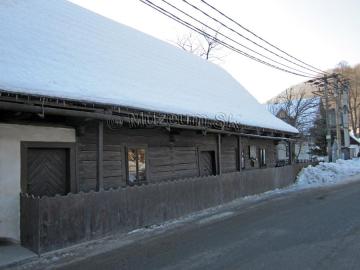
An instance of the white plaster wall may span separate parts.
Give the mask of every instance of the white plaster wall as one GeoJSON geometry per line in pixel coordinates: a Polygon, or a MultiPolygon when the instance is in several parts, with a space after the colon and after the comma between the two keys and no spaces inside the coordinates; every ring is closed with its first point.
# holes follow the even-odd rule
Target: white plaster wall
{"type": "Polygon", "coordinates": [[[299,152],[298,158],[300,160],[310,160],[311,158],[310,151],[310,147],[308,143],[307,142],[303,142],[300,146],[300,143],[295,144],[295,153],[298,154],[299,152]],[[299,149],[300,150],[300,154],[299,151],[299,149]],[[300,148],[301,145],[301,150],[300,148]]]}
{"type": "Polygon", "coordinates": [[[0,237],[7,237],[16,240],[20,240],[20,204],[19,193],[21,192],[20,183],[20,145],[21,141],[33,141],[56,142],[75,142],[76,138],[74,129],[70,128],[61,128],[25,125],[5,124],[0,122],[0,237]]]}

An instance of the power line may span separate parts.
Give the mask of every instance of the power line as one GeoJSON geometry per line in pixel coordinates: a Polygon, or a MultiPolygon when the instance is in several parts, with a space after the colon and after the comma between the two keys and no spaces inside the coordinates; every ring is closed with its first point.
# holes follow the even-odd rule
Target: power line
{"type": "Polygon", "coordinates": [[[309,68],[303,65],[299,64],[272,51],[256,42],[245,36],[240,33],[214,17],[209,14],[198,7],[190,3],[186,0],[181,0],[185,3],[214,21],[243,38],[257,46],[278,57],[282,59],[295,65],[315,73],[318,74],[319,72],[314,69],[309,68]]]}
{"type": "Polygon", "coordinates": [[[317,78],[314,76],[309,76],[294,72],[288,70],[269,63],[265,61],[238,49],[231,45],[223,41],[222,41],[215,37],[187,22],[178,17],[172,13],[164,9],[159,6],[148,0],[138,0],[143,3],[164,15],[179,23],[188,28],[204,36],[205,36],[218,43],[229,49],[230,49],[240,54],[263,64],[274,68],[285,72],[303,77],[313,78],[317,78]]]}
{"type": "Polygon", "coordinates": [[[288,56],[296,60],[301,63],[306,65],[319,71],[322,73],[326,74],[330,74],[328,72],[324,71],[304,62],[301,60],[293,56],[276,46],[262,38],[250,30],[239,23],[222,12],[221,11],[205,1],[206,0],[199,0],[209,7],[226,18],[234,23],[257,38],[261,40],[270,46],[274,48],[288,56]]]}
{"type": "Polygon", "coordinates": [[[180,12],[191,19],[199,23],[209,29],[231,41],[248,50],[264,58],[282,66],[304,74],[307,75],[314,76],[314,74],[309,73],[305,71],[300,70],[284,64],[273,59],[252,49],[247,46],[244,45],[230,37],[221,33],[221,32],[209,26],[203,22],[197,19],[186,12],[177,7],[165,0],[160,0],[165,3],[174,9],[180,12]]]}
{"type": "Polygon", "coordinates": [[[317,78],[313,76],[308,76],[290,71],[279,67],[269,63],[263,60],[253,56],[221,40],[213,36],[201,29],[196,27],[190,23],[187,22],[178,17],[172,13],[164,9],[159,6],[148,0],[138,0],[141,2],[147,5],[161,13],[166,16],[178,22],[188,28],[202,35],[207,37],[216,42],[224,46],[225,47],[234,51],[249,58],[269,66],[292,74],[304,77],[315,78],[317,78]]]}

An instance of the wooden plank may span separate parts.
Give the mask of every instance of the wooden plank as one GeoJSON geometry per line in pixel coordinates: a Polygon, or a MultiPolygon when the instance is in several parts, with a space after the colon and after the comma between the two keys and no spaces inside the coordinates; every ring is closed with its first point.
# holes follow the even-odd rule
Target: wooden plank
{"type": "Polygon", "coordinates": [[[80,141],[79,142],[79,150],[82,151],[96,151],[97,145],[96,143],[84,143],[80,141]]]}
{"type": "Polygon", "coordinates": [[[95,190],[96,186],[96,182],[97,182],[96,178],[92,178],[88,177],[87,179],[86,177],[86,181],[82,181],[79,185],[81,191],[86,192],[90,191],[91,190],[95,190]]]}
{"type": "Polygon", "coordinates": [[[192,146],[188,147],[190,146],[176,146],[175,148],[174,146],[174,151],[179,152],[196,152],[196,147],[192,146]]]}
{"type": "Polygon", "coordinates": [[[152,159],[149,159],[149,167],[155,168],[160,167],[167,166],[171,167],[173,165],[171,161],[167,160],[161,161],[156,161],[152,159]]]}
{"type": "Polygon", "coordinates": [[[119,170],[104,170],[104,174],[103,177],[120,177],[122,176],[122,172],[119,168],[119,170]]]}
{"type": "Polygon", "coordinates": [[[104,167],[111,166],[115,166],[118,168],[116,169],[121,168],[122,164],[123,161],[121,160],[104,160],[104,167]]]}
{"type": "Polygon", "coordinates": [[[192,164],[187,163],[183,164],[178,164],[174,165],[174,170],[176,171],[183,170],[187,170],[191,169],[195,170],[197,169],[196,164],[192,164]]]}
{"type": "Polygon", "coordinates": [[[107,151],[103,151],[103,160],[106,161],[112,161],[116,160],[121,161],[122,157],[122,153],[121,152],[107,151]]]}
{"type": "Polygon", "coordinates": [[[79,178],[81,179],[80,183],[85,182],[89,179],[87,178],[93,178],[95,179],[97,175],[96,170],[96,161],[88,161],[84,162],[80,161],[79,164],[79,178]]]}
{"type": "Polygon", "coordinates": [[[78,154],[78,159],[81,161],[96,161],[96,151],[79,151],[78,154]]]}

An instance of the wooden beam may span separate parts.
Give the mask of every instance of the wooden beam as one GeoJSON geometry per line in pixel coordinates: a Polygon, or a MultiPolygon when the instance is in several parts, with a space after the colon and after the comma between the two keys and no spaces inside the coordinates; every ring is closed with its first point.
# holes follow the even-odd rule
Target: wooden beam
{"type": "MultiPolygon", "coordinates": [[[[33,105],[22,104],[11,102],[6,102],[0,101],[0,110],[18,111],[36,113],[42,113],[52,115],[59,115],[63,116],[85,118],[101,120],[106,121],[111,121],[130,122],[132,121],[131,117],[116,115],[98,111],[94,112],[66,109],[50,107],[45,107],[33,105]]],[[[281,137],[266,136],[254,134],[250,134],[231,131],[221,130],[210,128],[205,129],[206,133],[222,134],[235,135],[240,135],[249,137],[254,138],[258,138],[274,140],[295,140],[290,138],[285,137],[285,134],[281,137]]],[[[191,126],[187,125],[168,123],[163,123],[159,122],[156,126],[163,127],[168,127],[180,129],[191,130],[204,130],[204,127],[191,126]]]]}
{"type": "Polygon", "coordinates": [[[104,141],[103,136],[104,125],[103,121],[99,121],[98,123],[97,142],[97,168],[97,175],[96,190],[99,191],[103,190],[104,186],[103,173],[103,155],[104,149],[103,145],[104,141]]]}
{"type": "Polygon", "coordinates": [[[238,136],[237,139],[238,156],[238,170],[241,171],[242,171],[242,163],[241,165],[242,161],[241,163],[242,157],[242,149],[241,136],[238,136]]]}
{"type": "Polygon", "coordinates": [[[217,155],[218,169],[217,174],[221,175],[222,173],[222,169],[221,162],[222,164],[221,155],[221,134],[218,134],[217,137],[217,155]]]}
{"type": "Polygon", "coordinates": [[[289,140],[288,144],[289,152],[289,165],[293,164],[293,153],[292,144],[289,140]]]}

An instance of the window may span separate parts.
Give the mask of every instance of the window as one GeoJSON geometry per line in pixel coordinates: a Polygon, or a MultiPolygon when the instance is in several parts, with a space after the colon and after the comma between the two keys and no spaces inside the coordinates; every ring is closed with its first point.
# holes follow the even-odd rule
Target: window
{"type": "Polygon", "coordinates": [[[260,167],[265,167],[266,165],[266,150],[264,149],[260,149],[260,167]]]}
{"type": "Polygon", "coordinates": [[[254,167],[255,166],[256,156],[256,146],[254,145],[249,145],[249,155],[250,163],[251,167],[254,167]]]}
{"type": "Polygon", "coordinates": [[[240,162],[241,169],[245,169],[245,156],[244,151],[241,151],[241,164],[240,162]]]}
{"type": "Polygon", "coordinates": [[[128,176],[127,180],[129,185],[139,184],[146,181],[146,150],[143,148],[129,148],[128,151],[128,176]]]}
{"type": "Polygon", "coordinates": [[[286,158],[290,157],[289,156],[290,148],[289,150],[289,146],[286,142],[285,144],[285,148],[286,158]]]}
{"type": "Polygon", "coordinates": [[[256,159],[256,146],[254,145],[250,145],[249,148],[249,158],[252,159],[256,159]]]}

